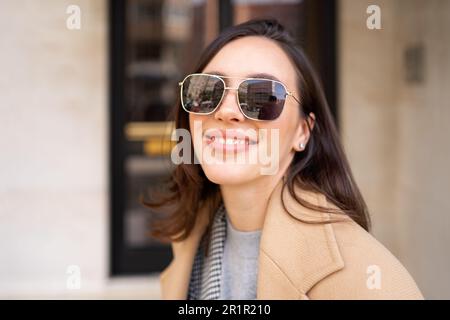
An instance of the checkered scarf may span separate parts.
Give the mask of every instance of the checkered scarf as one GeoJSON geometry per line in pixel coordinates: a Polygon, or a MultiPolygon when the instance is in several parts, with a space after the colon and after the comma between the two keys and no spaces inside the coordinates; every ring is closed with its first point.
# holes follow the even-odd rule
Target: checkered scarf
{"type": "Polygon", "coordinates": [[[206,238],[204,235],[201,241],[194,260],[188,291],[188,300],[215,300],[219,299],[220,293],[220,284],[222,268],[222,256],[223,256],[227,225],[225,208],[222,202],[217,211],[216,211],[212,225],[211,236],[209,243],[206,243],[206,238]],[[206,245],[209,245],[208,250],[208,256],[205,256],[204,249],[206,245]]]}

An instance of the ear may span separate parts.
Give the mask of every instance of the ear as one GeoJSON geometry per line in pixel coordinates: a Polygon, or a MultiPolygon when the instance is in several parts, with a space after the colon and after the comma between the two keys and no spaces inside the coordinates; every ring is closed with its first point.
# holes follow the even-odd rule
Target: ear
{"type": "Polygon", "coordinates": [[[293,148],[295,151],[300,152],[304,150],[305,149],[310,137],[311,131],[313,130],[315,122],[315,117],[314,113],[311,112],[307,117],[301,119],[298,126],[297,131],[296,138],[294,139],[294,143],[293,148]],[[303,148],[302,149],[301,144],[303,144],[303,148]],[[309,128],[308,126],[309,123],[309,128]]]}

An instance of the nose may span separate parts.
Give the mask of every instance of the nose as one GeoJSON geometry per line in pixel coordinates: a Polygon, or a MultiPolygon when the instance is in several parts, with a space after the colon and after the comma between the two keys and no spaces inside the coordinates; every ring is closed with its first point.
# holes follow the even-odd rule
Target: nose
{"type": "Polygon", "coordinates": [[[217,120],[232,122],[237,122],[246,120],[240,109],[238,105],[237,94],[237,88],[231,87],[225,87],[225,91],[224,96],[217,110],[214,114],[214,118],[217,120]]]}

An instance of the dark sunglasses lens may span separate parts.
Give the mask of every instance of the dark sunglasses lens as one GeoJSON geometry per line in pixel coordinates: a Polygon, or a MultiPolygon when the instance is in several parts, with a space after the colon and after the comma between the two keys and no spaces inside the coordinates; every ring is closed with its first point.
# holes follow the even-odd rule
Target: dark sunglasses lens
{"type": "Polygon", "coordinates": [[[286,96],[286,92],[283,85],[277,82],[269,80],[245,80],[239,88],[239,100],[242,111],[249,118],[257,120],[274,120],[279,117],[283,109],[286,96]]]}
{"type": "Polygon", "coordinates": [[[224,84],[219,78],[206,75],[190,75],[184,80],[181,95],[182,103],[185,110],[189,112],[200,113],[212,113],[218,105],[222,97],[224,90],[224,84]]]}

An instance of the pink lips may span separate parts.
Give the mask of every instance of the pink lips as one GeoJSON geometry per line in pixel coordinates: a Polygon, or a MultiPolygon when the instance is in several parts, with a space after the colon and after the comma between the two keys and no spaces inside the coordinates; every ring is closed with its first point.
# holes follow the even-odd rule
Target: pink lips
{"type": "Polygon", "coordinates": [[[204,138],[207,146],[209,146],[216,151],[223,152],[239,152],[244,150],[247,151],[249,147],[258,143],[257,139],[256,130],[229,129],[208,129],[204,134],[204,138]]]}

